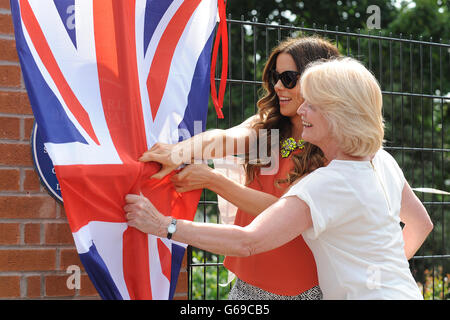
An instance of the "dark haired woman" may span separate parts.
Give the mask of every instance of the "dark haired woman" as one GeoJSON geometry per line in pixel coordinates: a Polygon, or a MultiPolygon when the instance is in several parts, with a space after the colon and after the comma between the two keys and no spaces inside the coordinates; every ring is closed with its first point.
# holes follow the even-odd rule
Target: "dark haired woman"
{"type": "MultiPolygon", "coordinates": [[[[321,150],[310,144],[301,142],[302,122],[297,110],[303,102],[299,87],[299,78],[309,62],[339,56],[337,48],[326,40],[316,37],[303,37],[282,41],[272,52],[264,68],[262,81],[265,94],[258,102],[258,113],[238,126],[225,130],[211,130],[174,145],[157,143],[141,157],[140,161],[155,161],[162,164],[162,169],[152,178],[162,178],[183,163],[191,163],[196,156],[194,146],[201,145],[200,157],[204,160],[238,154],[237,146],[244,146],[244,152],[247,156],[245,165],[246,183],[242,185],[205,165],[190,165],[171,178],[178,192],[207,188],[238,207],[234,225],[245,226],[250,224],[256,216],[278,200],[293,181],[324,165],[326,161],[321,150]],[[267,146],[271,150],[272,132],[279,132],[280,152],[273,160],[278,171],[269,174],[262,172],[270,165],[256,162],[248,156],[255,144],[252,138],[259,135],[260,129],[268,129],[267,146]]],[[[322,294],[318,284],[316,267],[313,255],[301,236],[280,247],[267,252],[247,257],[226,257],[223,265],[237,276],[237,280],[229,295],[229,299],[321,299],[322,294]]]]}

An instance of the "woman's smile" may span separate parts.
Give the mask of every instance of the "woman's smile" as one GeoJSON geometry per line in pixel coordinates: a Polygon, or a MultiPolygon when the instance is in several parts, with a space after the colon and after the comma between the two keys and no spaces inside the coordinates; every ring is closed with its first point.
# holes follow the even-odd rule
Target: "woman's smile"
{"type": "Polygon", "coordinates": [[[304,128],[307,128],[312,127],[312,124],[308,122],[306,122],[306,121],[302,119],[302,123],[304,128]]]}
{"type": "Polygon", "coordinates": [[[280,106],[283,106],[289,104],[289,103],[292,99],[288,97],[279,96],[278,99],[279,97],[279,102],[280,106]]]}

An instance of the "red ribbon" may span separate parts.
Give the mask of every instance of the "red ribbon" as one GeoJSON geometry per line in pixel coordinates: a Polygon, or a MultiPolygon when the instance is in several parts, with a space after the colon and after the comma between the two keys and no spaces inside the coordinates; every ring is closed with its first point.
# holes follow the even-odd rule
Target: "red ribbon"
{"type": "Polygon", "coordinates": [[[217,32],[213,50],[210,79],[211,83],[211,93],[212,101],[219,119],[223,119],[224,117],[222,111],[224,97],[225,93],[227,77],[228,65],[228,38],[227,34],[226,11],[226,0],[218,0],[218,9],[220,21],[217,30],[217,32]],[[217,96],[215,81],[215,71],[217,59],[219,44],[222,39],[222,67],[219,91],[219,95],[217,96]]]}

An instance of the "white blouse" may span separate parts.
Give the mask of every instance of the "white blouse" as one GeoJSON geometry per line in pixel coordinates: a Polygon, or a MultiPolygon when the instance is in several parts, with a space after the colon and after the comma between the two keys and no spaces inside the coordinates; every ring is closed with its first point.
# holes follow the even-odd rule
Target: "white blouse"
{"type": "Polygon", "coordinates": [[[403,173],[393,157],[384,150],[379,150],[372,161],[359,161],[333,160],[327,167],[319,168],[295,184],[283,197],[296,196],[303,200],[309,206],[314,226],[303,233],[304,238],[314,255],[318,270],[319,283],[325,299],[424,299],[410,271],[404,250],[404,245],[399,216],[400,212],[402,192],[405,181],[403,173]]]}

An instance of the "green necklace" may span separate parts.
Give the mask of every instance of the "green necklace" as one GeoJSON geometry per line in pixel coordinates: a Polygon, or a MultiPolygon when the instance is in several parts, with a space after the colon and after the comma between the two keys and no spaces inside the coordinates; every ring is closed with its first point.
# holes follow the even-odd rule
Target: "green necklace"
{"type": "Polygon", "coordinates": [[[297,141],[293,138],[292,137],[285,139],[281,144],[280,152],[282,158],[287,158],[294,150],[299,149],[303,149],[305,141],[301,139],[297,141]]]}

